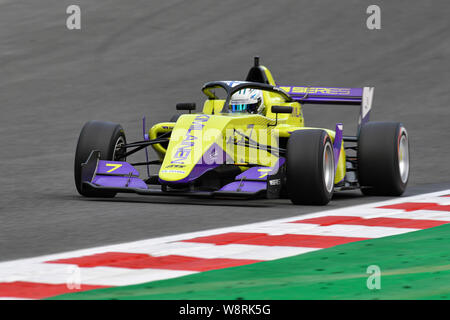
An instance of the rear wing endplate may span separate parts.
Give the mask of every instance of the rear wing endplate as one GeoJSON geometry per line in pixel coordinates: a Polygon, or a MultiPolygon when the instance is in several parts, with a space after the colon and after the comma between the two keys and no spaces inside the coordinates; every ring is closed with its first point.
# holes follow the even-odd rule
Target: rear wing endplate
{"type": "Polygon", "coordinates": [[[283,86],[278,87],[282,89],[292,97],[292,99],[302,104],[323,104],[346,105],[360,105],[360,113],[358,121],[358,136],[361,126],[369,121],[370,113],[372,107],[374,87],[354,88],[317,87],[305,87],[283,86]]]}

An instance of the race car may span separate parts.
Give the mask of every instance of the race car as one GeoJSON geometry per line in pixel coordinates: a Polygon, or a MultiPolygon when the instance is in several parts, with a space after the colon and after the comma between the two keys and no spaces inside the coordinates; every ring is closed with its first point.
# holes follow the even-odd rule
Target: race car
{"type": "Polygon", "coordinates": [[[374,87],[354,88],[297,86],[280,86],[276,84],[270,71],[255,57],[245,81],[215,81],[204,84],[202,90],[206,98],[201,112],[193,113],[196,108],[196,103],[178,103],[175,109],[189,112],[172,117],[171,121],[154,124],[148,131],[143,117],[143,139],[135,142],[127,142],[125,132],[120,124],[102,121],[89,121],[82,128],[76,149],[74,171],[76,188],[81,195],[87,197],[113,197],[118,193],[136,193],[142,195],[174,195],[221,198],[285,198],[297,205],[327,205],[336,191],[359,189],[366,195],[400,196],[404,191],[409,179],[409,150],[408,133],[401,122],[370,122],[369,118],[373,99],[374,87]],[[353,136],[344,136],[342,123],[337,123],[334,130],[306,126],[302,110],[304,104],[339,105],[357,105],[360,111],[357,133],[353,136]],[[144,151],[146,161],[131,163],[127,162],[127,157],[139,151],[144,151]],[[152,147],[157,158],[150,161],[148,147],[152,147]],[[160,166],[152,174],[149,166],[160,166]],[[135,167],[144,167],[143,174],[135,167]]]}

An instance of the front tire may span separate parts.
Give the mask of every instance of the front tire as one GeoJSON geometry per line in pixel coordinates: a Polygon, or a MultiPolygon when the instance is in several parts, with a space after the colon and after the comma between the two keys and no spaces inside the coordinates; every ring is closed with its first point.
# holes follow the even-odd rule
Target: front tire
{"type": "Polygon", "coordinates": [[[332,140],[325,130],[299,130],[292,133],[287,144],[287,160],[286,179],[288,195],[292,203],[304,205],[325,205],[331,200],[334,190],[335,164],[332,140]]]}
{"type": "Polygon", "coordinates": [[[93,150],[97,150],[100,151],[100,159],[102,160],[125,161],[124,155],[119,152],[120,145],[126,144],[125,134],[123,128],[118,124],[110,122],[94,121],[89,121],[82,128],[78,141],[75,155],[74,172],[75,183],[78,193],[87,197],[114,197],[117,193],[104,191],[88,190],[82,188],[81,173],[81,164],[85,162],[93,150]]]}
{"type": "Polygon", "coordinates": [[[358,177],[362,193],[366,195],[391,196],[400,196],[406,188],[409,178],[409,141],[407,132],[405,128],[401,123],[393,122],[369,122],[361,128],[360,135],[358,141],[358,177]]]}

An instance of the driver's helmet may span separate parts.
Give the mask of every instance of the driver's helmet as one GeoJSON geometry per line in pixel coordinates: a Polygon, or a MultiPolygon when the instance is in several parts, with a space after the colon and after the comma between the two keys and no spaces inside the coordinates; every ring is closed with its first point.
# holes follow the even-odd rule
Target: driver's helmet
{"type": "Polygon", "coordinates": [[[264,110],[263,98],[262,91],[255,89],[246,88],[238,91],[231,97],[229,109],[231,113],[239,113],[246,112],[254,114],[262,114],[264,110]]]}

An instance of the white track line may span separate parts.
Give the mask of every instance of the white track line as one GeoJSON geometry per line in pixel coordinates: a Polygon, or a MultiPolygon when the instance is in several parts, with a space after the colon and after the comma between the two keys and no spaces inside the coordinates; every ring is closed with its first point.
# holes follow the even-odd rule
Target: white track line
{"type": "Polygon", "coordinates": [[[242,229],[241,232],[256,232],[267,233],[271,235],[292,234],[317,235],[326,236],[354,237],[361,238],[377,238],[386,236],[395,235],[418,230],[418,229],[395,228],[387,227],[359,226],[361,225],[341,225],[337,224],[328,226],[321,226],[316,224],[292,223],[275,223],[274,225],[257,227],[246,229],[242,229]]]}
{"type": "MultiPolygon", "coordinates": [[[[194,273],[193,271],[185,271],[158,269],[132,269],[108,267],[95,267],[93,268],[79,268],[81,283],[87,285],[94,285],[117,286],[135,284],[145,282],[178,277],[194,273]]],[[[20,281],[41,283],[56,284],[66,283],[69,279],[73,279],[74,269],[72,265],[62,264],[32,263],[34,264],[20,265],[16,266],[16,269],[4,278],[0,278],[0,282],[9,282],[20,281]]]]}
{"type": "Polygon", "coordinates": [[[320,248],[287,247],[279,246],[274,246],[270,247],[253,245],[235,244],[222,245],[219,247],[213,244],[203,243],[175,242],[168,243],[146,247],[139,247],[131,248],[126,252],[135,253],[145,253],[153,256],[174,255],[181,255],[200,258],[226,258],[235,259],[266,260],[270,260],[277,259],[319,250],[320,248]]]}

